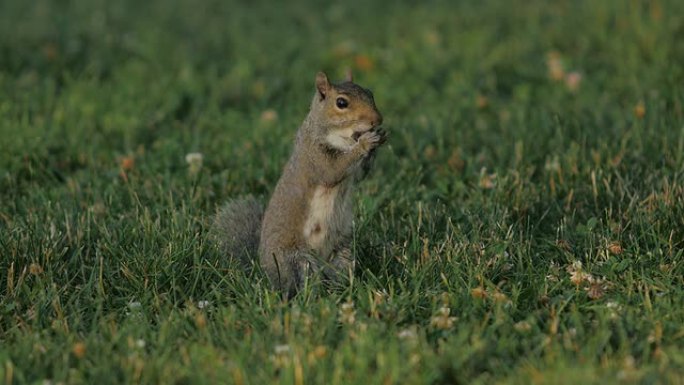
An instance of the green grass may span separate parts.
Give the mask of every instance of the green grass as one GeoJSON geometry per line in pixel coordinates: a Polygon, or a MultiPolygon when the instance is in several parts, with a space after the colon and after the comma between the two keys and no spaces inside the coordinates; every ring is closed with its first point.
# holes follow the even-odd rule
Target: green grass
{"type": "Polygon", "coordinates": [[[369,4],[361,1],[292,3],[173,0],[165,1],[4,1],[0,4],[0,384],[213,383],[258,384],[470,384],[683,383],[684,368],[684,1],[481,1],[369,4]],[[224,200],[247,193],[267,198],[288,155],[295,130],[307,112],[316,71],[323,69],[339,80],[348,66],[354,69],[356,81],[372,89],[391,135],[369,179],[358,187],[354,248],[360,262],[352,284],[336,293],[314,285],[286,304],[271,290],[259,272],[245,272],[215,249],[209,237],[208,219],[224,200]],[[548,73],[553,61],[582,76],[575,90],[548,73]],[[578,262],[597,281],[573,283],[569,269],[578,262]],[[194,151],[204,155],[203,168],[193,175],[184,158],[194,151]]]}

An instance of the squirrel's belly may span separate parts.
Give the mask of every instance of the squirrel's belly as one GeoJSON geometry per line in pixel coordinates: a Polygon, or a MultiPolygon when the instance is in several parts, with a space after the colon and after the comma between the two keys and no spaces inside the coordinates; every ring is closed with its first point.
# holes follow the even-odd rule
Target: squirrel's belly
{"type": "Polygon", "coordinates": [[[348,187],[345,183],[334,187],[319,186],[315,188],[309,206],[308,214],[306,218],[303,230],[303,236],[309,247],[319,252],[321,256],[326,257],[331,253],[342,236],[351,229],[352,214],[348,187]]]}

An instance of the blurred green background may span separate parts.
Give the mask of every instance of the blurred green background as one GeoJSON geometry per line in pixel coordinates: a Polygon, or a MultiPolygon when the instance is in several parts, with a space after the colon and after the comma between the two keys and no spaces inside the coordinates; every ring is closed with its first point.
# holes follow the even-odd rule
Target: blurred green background
{"type": "Polygon", "coordinates": [[[684,246],[684,2],[676,0],[632,1],[528,1],[260,2],[167,0],[137,1],[2,1],[0,7],[0,380],[9,383],[432,383],[680,383],[684,370],[683,252],[684,246]],[[358,187],[354,247],[360,262],[352,285],[336,293],[314,285],[289,303],[282,303],[257,271],[245,272],[217,252],[207,235],[207,220],[227,198],[251,193],[266,201],[289,154],[294,133],[308,111],[316,71],[325,70],[332,79],[341,79],[346,68],[353,69],[355,81],[373,90],[391,136],[368,180],[358,187]]]}

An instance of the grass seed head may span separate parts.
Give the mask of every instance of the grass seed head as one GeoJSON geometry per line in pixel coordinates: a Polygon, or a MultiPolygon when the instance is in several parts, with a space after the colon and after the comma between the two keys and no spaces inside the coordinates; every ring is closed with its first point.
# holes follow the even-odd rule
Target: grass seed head
{"type": "Polygon", "coordinates": [[[35,263],[31,263],[29,267],[29,270],[30,274],[35,275],[40,275],[42,272],[43,274],[43,269],[39,264],[35,263]]]}
{"type": "Polygon", "coordinates": [[[272,123],[278,120],[278,114],[275,110],[271,109],[267,109],[262,112],[260,116],[260,121],[264,123],[272,123]]]}
{"type": "Polygon", "coordinates": [[[473,298],[480,299],[485,299],[488,297],[488,293],[486,291],[484,287],[480,286],[471,290],[471,295],[473,298]]]}
{"type": "Polygon", "coordinates": [[[563,80],[565,76],[565,72],[560,53],[556,51],[552,51],[547,54],[546,62],[548,73],[550,78],[555,81],[559,81],[563,80]]]}

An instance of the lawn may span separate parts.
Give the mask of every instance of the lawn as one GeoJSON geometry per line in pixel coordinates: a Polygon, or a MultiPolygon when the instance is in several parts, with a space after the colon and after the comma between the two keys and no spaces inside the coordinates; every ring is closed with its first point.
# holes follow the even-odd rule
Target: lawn
{"type": "Polygon", "coordinates": [[[684,383],[684,2],[677,0],[532,1],[261,2],[203,0],[93,1],[0,1],[0,383],[9,384],[473,384],[684,383]],[[352,68],[357,82],[372,89],[390,135],[369,178],[357,187],[353,250],[359,259],[353,281],[338,291],[313,283],[288,303],[271,290],[260,270],[246,271],[217,249],[210,235],[210,217],[227,198],[251,194],[266,202],[289,154],[294,134],[307,112],[317,71],[325,70],[332,79],[342,79],[346,68],[352,68]]]}

